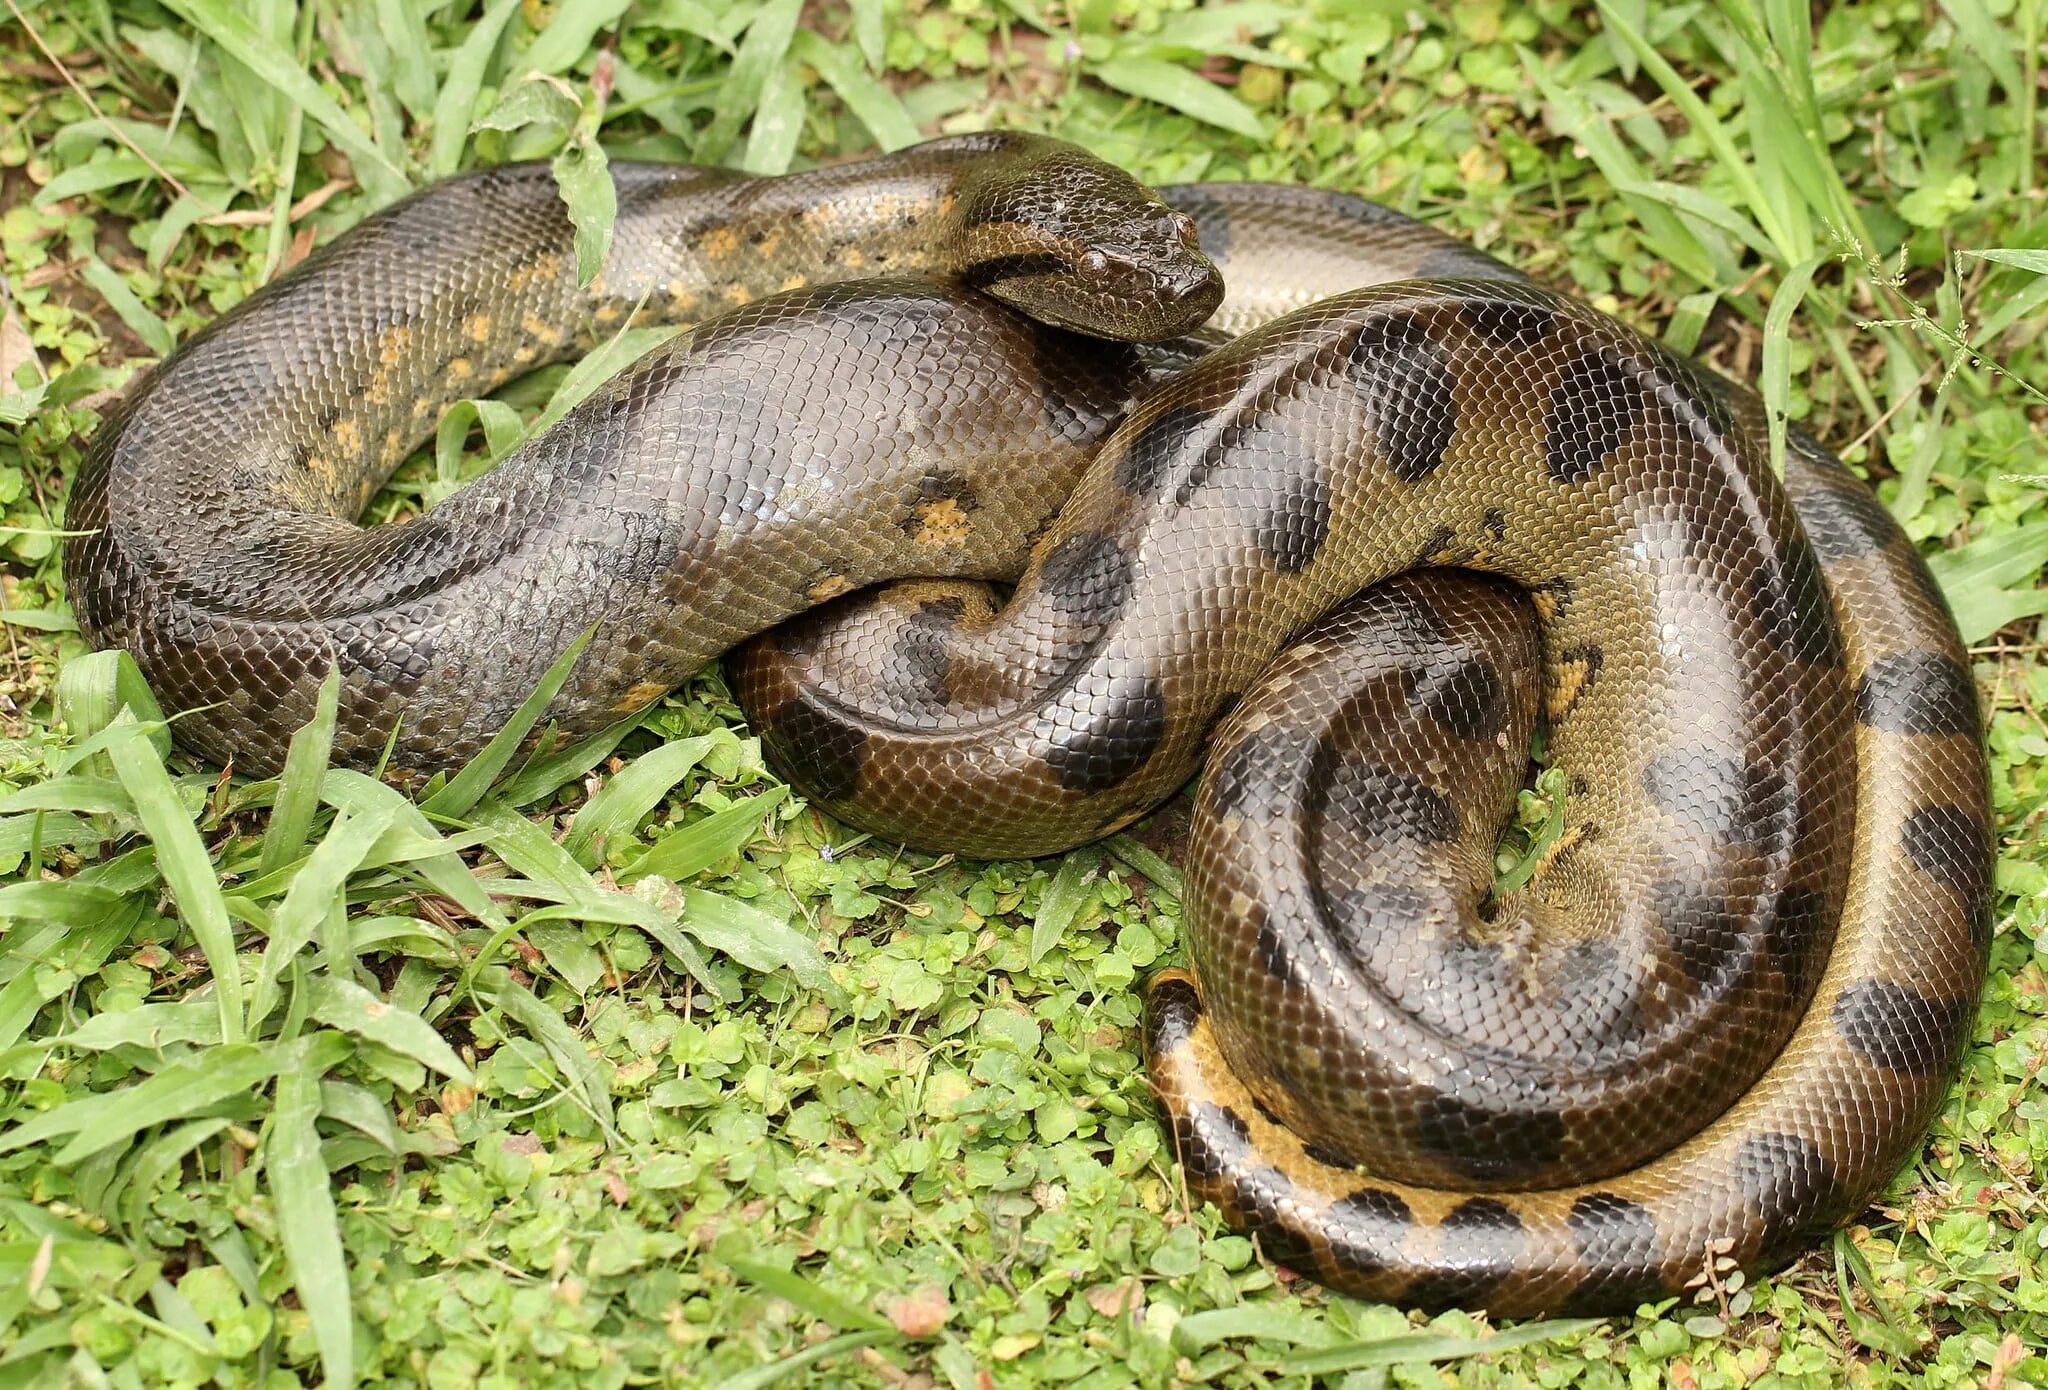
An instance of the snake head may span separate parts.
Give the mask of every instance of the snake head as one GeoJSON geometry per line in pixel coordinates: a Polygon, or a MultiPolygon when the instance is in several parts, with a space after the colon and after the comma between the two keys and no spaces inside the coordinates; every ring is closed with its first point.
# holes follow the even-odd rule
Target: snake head
{"type": "Polygon", "coordinates": [[[1068,143],[1043,137],[1013,135],[1015,157],[990,161],[962,190],[956,262],[961,280],[1047,323],[1100,337],[1146,342],[1176,338],[1199,327],[1222,301],[1222,276],[1200,248],[1194,222],[1123,171],[1068,143]]]}

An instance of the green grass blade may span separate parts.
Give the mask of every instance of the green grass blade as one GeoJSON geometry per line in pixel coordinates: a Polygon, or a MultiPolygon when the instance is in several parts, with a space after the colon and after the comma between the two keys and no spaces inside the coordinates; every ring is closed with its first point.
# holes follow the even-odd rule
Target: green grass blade
{"type": "Polygon", "coordinates": [[[1059,942],[1078,914],[1102,865],[1102,853],[1091,845],[1070,852],[1064,857],[1041,896],[1031,935],[1029,960],[1034,966],[1059,942]]]}
{"type": "Polygon", "coordinates": [[[257,982],[254,1018],[266,1018],[275,1004],[278,984],[294,958],[315,938],[332,906],[344,899],[347,878],[358,869],[396,818],[390,807],[379,807],[358,815],[340,816],[294,878],[275,917],[257,982]]]}
{"type": "MultiPolygon", "coordinates": [[[[884,151],[893,151],[918,142],[922,135],[899,96],[853,61],[843,46],[833,45],[811,30],[797,33],[791,50],[798,59],[812,67],[831,87],[884,151]]],[[[879,61],[870,61],[869,67],[879,67],[879,61]]]]}
{"type": "Polygon", "coordinates": [[[323,976],[311,981],[310,1016],[328,1026],[368,1039],[421,1063],[426,1067],[465,1084],[474,1084],[474,1077],[440,1033],[418,1016],[393,1007],[359,986],[344,980],[323,976]]]}
{"type": "MultiPolygon", "coordinates": [[[[145,738],[135,737],[113,741],[106,749],[121,783],[135,802],[137,815],[157,853],[157,863],[185,921],[208,964],[221,1017],[223,1039],[233,1044],[245,1037],[243,985],[231,925],[215,870],[195,825],[179,799],[161,757],[145,738]]],[[[130,720],[132,715],[124,711],[119,719],[130,720]]]]}
{"type": "Polygon", "coordinates": [[[699,941],[760,973],[786,968],[804,987],[827,992],[833,985],[827,961],[814,942],[781,919],[730,896],[701,889],[684,889],[683,929],[699,941]]]}
{"type": "Polygon", "coordinates": [[[352,119],[288,53],[227,0],[166,0],[166,5],[321,126],[338,147],[351,156],[359,179],[380,199],[396,198],[410,187],[405,175],[363,132],[352,119]]]}
{"type": "Polygon", "coordinates": [[[297,859],[304,848],[318,804],[335,732],[340,678],[336,668],[322,681],[313,718],[293,735],[273,803],[270,820],[263,839],[258,874],[268,874],[297,859]]]}
{"type": "Polygon", "coordinates": [[[1773,295],[1765,321],[1761,389],[1767,412],[1771,468],[1782,478],[1788,425],[1792,344],[1790,333],[1792,320],[1806,296],[1816,272],[1833,258],[1820,254],[1799,263],[1786,274],[1773,295]]]}
{"type": "Polygon", "coordinates": [[[429,167],[435,177],[446,177],[459,169],[484,79],[507,22],[518,9],[521,0],[494,0],[466,35],[455,53],[433,107],[429,167]]]}
{"type": "Polygon", "coordinates": [[[529,733],[563,685],[595,633],[594,626],[576,637],[547,669],[535,689],[518,708],[510,720],[458,774],[421,804],[421,810],[431,816],[450,819],[468,814],[515,755],[529,733]]]}
{"type": "Polygon", "coordinates": [[[736,1274],[801,1311],[836,1328],[851,1330],[869,1330],[886,1333],[893,1339],[898,1336],[888,1322],[877,1313],[841,1298],[802,1275],[752,1260],[735,1258],[723,1262],[736,1274]]]}
{"type": "MultiPolygon", "coordinates": [[[[174,1062],[136,1085],[93,1098],[115,1102],[88,1115],[53,1161],[66,1167],[157,1124],[190,1118],[197,1112],[266,1081],[288,1062],[287,1049],[271,1044],[230,1043],[174,1062]]],[[[49,1119],[82,1102],[74,1102],[42,1118],[49,1119]]]]}
{"type": "Polygon", "coordinates": [[[1097,80],[1118,91],[1164,105],[1194,119],[1258,142],[1268,138],[1264,121],[1256,112],[1219,86],[1178,65],[1154,58],[1120,57],[1094,65],[1088,72],[1097,80]]]}
{"type": "Polygon", "coordinates": [[[264,1142],[264,1167],[277,1222],[277,1232],[298,1299],[312,1326],[325,1384],[345,1388],[355,1383],[354,1336],[347,1260],[317,1126],[321,1102],[320,1075],[308,1067],[293,1066],[279,1075],[273,1112],[264,1142]]]}
{"type": "Polygon", "coordinates": [[[721,162],[734,142],[742,125],[754,114],[771,76],[781,64],[794,37],[804,0],[770,0],[753,18],[713,106],[713,118],[699,142],[696,156],[706,162],[721,162]]]}
{"type": "Polygon", "coordinates": [[[507,1014],[543,1046],[567,1080],[574,1093],[612,1141],[617,1142],[610,1095],[602,1072],[580,1038],[558,1011],[512,980],[505,970],[495,968],[480,972],[475,985],[478,994],[507,1014]]]}
{"type": "Polygon", "coordinates": [[[686,880],[738,852],[754,836],[764,818],[787,798],[787,788],[777,787],[762,795],[745,799],[662,838],[618,875],[623,883],[653,874],[675,881],[686,880]]]}
{"type": "Polygon", "coordinates": [[[574,815],[562,844],[585,868],[596,866],[608,846],[630,843],[634,826],[698,765],[718,740],[715,735],[703,735],[670,743],[642,756],[615,775],[574,815]]]}
{"type": "Polygon", "coordinates": [[[1530,1322],[1486,1337],[1466,1338],[1423,1333],[1389,1337],[1295,1355],[1282,1360],[1278,1366],[1286,1374],[1321,1375],[1372,1367],[1420,1363],[1439,1363],[1498,1353],[1588,1331],[1603,1325],[1599,1318],[1530,1322]]]}
{"type": "Polygon", "coordinates": [[[118,318],[158,357],[168,356],[177,344],[169,326],[147,307],[116,271],[97,256],[90,256],[80,265],[80,274],[114,311],[118,318]]]}

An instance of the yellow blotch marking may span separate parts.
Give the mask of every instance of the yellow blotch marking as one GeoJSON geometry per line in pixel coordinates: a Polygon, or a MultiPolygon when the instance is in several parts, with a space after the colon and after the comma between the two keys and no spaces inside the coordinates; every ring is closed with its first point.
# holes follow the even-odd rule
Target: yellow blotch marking
{"type": "Polygon", "coordinates": [[[812,603],[822,603],[850,592],[855,588],[854,584],[843,575],[834,574],[826,577],[811,586],[806,592],[806,596],[812,603]]]}
{"type": "Polygon", "coordinates": [[[511,357],[515,363],[522,365],[529,364],[536,360],[539,355],[537,349],[529,345],[525,345],[514,350],[511,357]]]}
{"type": "Polygon", "coordinates": [[[700,253],[710,259],[721,259],[731,255],[738,249],[739,241],[737,233],[729,227],[713,228],[702,236],[699,242],[700,253]]]}
{"type": "Polygon", "coordinates": [[[912,537],[919,546],[936,548],[959,544],[965,541],[970,533],[971,525],[967,510],[955,498],[944,497],[917,504],[913,514],[915,525],[912,537]]]}
{"type": "Polygon", "coordinates": [[[333,439],[338,448],[346,453],[352,454],[360,452],[362,445],[362,434],[360,426],[354,421],[344,419],[335,421],[333,428],[333,439]]]}
{"type": "MultiPolygon", "coordinates": [[[[1546,699],[1546,712],[1551,722],[1561,721],[1569,714],[1593,677],[1594,667],[1589,657],[1580,656],[1558,663],[1556,684],[1546,699]]],[[[1542,608],[1542,597],[1538,596],[1538,608],[1542,608]]]]}
{"type": "Polygon", "coordinates": [[[478,313],[465,320],[464,327],[465,335],[473,342],[480,344],[489,341],[495,325],[493,317],[486,313],[478,313]]]}
{"type": "Polygon", "coordinates": [[[392,368],[400,364],[409,348],[413,331],[408,325],[398,325],[386,330],[379,340],[379,354],[382,365],[392,368]]]}
{"type": "Polygon", "coordinates": [[[612,707],[613,712],[624,715],[638,711],[665,693],[667,685],[656,681],[635,682],[612,707]]]}
{"type": "Polygon", "coordinates": [[[468,357],[455,357],[448,362],[446,370],[449,380],[460,381],[466,380],[474,374],[474,365],[468,357]]]}
{"type": "Polygon", "coordinates": [[[866,264],[866,255],[860,248],[849,246],[842,251],[839,258],[839,262],[845,269],[858,270],[866,264]]]}
{"type": "Polygon", "coordinates": [[[605,304],[594,310],[593,319],[600,324],[610,324],[619,320],[623,312],[622,308],[615,304],[605,304]]]}
{"type": "Polygon", "coordinates": [[[389,458],[398,454],[402,451],[405,440],[399,429],[395,426],[386,431],[382,445],[384,457],[389,458]]]}
{"type": "Polygon", "coordinates": [[[521,330],[532,339],[551,345],[560,343],[564,336],[564,330],[557,325],[551,324],[536,313],[529,311],[522,317],[521,330]]]}
{"type": "Polygon", "coordinates": [[[388,404],[392,394],[392,374],[387,370],[381,369],[372,373],[366,384],[364,391],[365,399],[372,404],[379,405],[388,404]]]}
{"type": "Polygon", "coordinates": [[[801,288],[808,283],[808,277],[801,273],[793,273],[784,279],[779,288],[785,291],[801,288]]]}
{"type": "Polygon", "coordinates": [[[949,216],[957,208],[957,195],[949,192],[940,196],[936,202],[934,210],[937,215],[942,217],[949,216]]]}
{"type": "Polygon", "coordinates": [[[750,302],[754,296],[752,290],[744,284],[735,284],[726,288],[724,292],[724,298],[728,301],[735,304],[744,304],[750,302]]]}
{"type": "Polygon", "coordinates": [[[782,242],[783,234],[780,229],[770,229],[753,248],[763,257],[773,256],[782,242]]]}
{"type": "Polygon", "coordinates": [[[552,280],[560,274],[561,260],[558,254],[550,253],[537,257],[534,261],[511,272],[506,279],[513,289],[523,289],[538,281],[552,280]]]}
{"type": "Polygon", "coordinates": [[[1531,878],[1545,874],[1561,856],[1578,845],[1584,837],[1584,827],[1574,826],[1567,830],[1546,849],[1531,878]]]}
{"type": "Polygon", "coordinates": [[[1547,588],[1531,590],[1530,596],[1539,617],[1546,622],[1554,621],[1558,616],[1560,609],[1559,595],[1555,590],[1547,588]]]}

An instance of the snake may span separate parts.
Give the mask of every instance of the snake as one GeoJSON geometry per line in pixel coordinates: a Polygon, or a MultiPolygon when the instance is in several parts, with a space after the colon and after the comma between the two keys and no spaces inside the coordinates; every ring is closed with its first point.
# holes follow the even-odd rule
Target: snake
{"type": "Polygon", "coordinates": [[[277,774],[328,673],[339,673],[333,758],[406,781],[474,757],[572,642],[585,642],[546,713],[564,737],[628,720],[719,656],[769,758],[821,809],[892,839],[984,858],[1047,855],[1130,826],[1201,769],[1183,887],[1188,962],[1147,985],[1147,1065],[1186,1187],[1280,1264],[1346,1293],[1421,1307],[1611,1314],[1781,1265],[1872,1200],[1932,1124],[1971,1030],[1987,961],[1992,837],[1977,691],[1948,606],[1910,540],[1869,489],[1796,424],[1774,468],[1770,417],[1754,392],[1425,224],[1340,192],[1244,182],[1147,187],[1051,137],[997,131],[778,177],[617,162],[614,240],[595,279],[579,277],[573,229],[544,166],[460,174],[374,214],[214,322],[131,387],[92,440],[69,497],[66,585],[87,639],[132,653],[190,751],[253,775],[277,774]],[[425,511],[366,528],[360,513],[451,403],[656,323],[677,332],[487,472],[425,511]],[[1512,883],[1501,875],[1502,834],[1538,767],[1554,769],[1544,831],[1512,883]]]}

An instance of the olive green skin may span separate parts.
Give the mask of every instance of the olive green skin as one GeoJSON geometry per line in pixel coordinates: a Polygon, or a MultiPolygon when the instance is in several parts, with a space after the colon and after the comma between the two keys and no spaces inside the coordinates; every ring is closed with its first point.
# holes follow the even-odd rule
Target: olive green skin
{"type": "Polygon", "coordinates": [[[1369,1298],[1503,1313],[1618,1312],[1684,1290],[1717,1257],[1769,1269],[1862,1208],[1912,1152],[1941,1101],[1974,1017],[1988,949],[1989,813],[1975,689],[1947,607],[1909,543],[1868,490],[1796,427],[1780,484],[1754,395],[1415,223],[1339,195],[1232,185],[1161,191],[1194,215],[1229,288],[1218,319],[1251,332],[1166,383],[1111,436],[999,609],[983,587],[921,583],[854,597],[796,620],[733,658],[734,683],[773,760],[839,816],[891,838],[987,855],[1032,854],[1115,829],[1156,803],[1208,757],[1188,842],[1186,924],[1194,974],[1166,971],[1150,986],[1149,1064],[1189,1186],[1293,1269],[1369,1298]],[[1551,762],[1570,773],[1562,830],[1523,889],[1494,900],[1494,860],[1540,718],[1551,762]]]}
{"type": "Polygon", "coordinates": [[[143,382],[100,438],[74,494],[69,577],[87,634],[134,651],[167,706],[214,705],[177,726],[190,746],[252,772],[274,769],[331,661],[344,672],[339,754],[416,772],[462,761],[577,632],[597,633],[550,716],[577,733],[632,712],[732,643],[838,594],[896,576],[929,577],[786,625],[735,660],[735,682],[774,756],[826,806],[897,838],[982,854],[1046,853],[1128,823],[1182,783],[1215,739],[1190,852],[1188,929],[1201,990],[1171,971],[1152,986],[1151,1066],[1190,1184],[1292,1266],[1371,1297],[1505,1311],[1615,1310],[1682,1287],[1719,1243],[1750,1267],[1776,1262],[1864,1203],[1912,1148],[1939,1102],[1976,1005],[1986,944],[1989,826],[1973,689],[1941,597],[1881,506],[1800,434],[1782,486],[1768,470],[1755,398],[1406,218],[1334,195],[1240,184],[1168,190],[1228,279],[1216,327],[1246,334],[1154,388],[1205,341],[1146,352],[1049,327],[961,290],[977,283],[1037,314],[1135,338],[1168,339],[1206,316],[1216,292],[1180,221],[1057,147],[981,140],[777,182],[665,169],[621,172],[621,244],[593,292],[574,289],[565,224],[537,174],[512,170],[436,190],[362,228],[143,382]],[[361,531],[350,518],[445,403],[614,328],[643,303],[672,320],[740,307],[636,368],[493,473],[411,524],[361,531]],[[1563,837],[1525,890],[1487,903],[1494,840],[1539,712],[1571,784],[1563,837]],[[951,285],[799,286],[878,273],[944,273],[951,285]],[[931,578],[1016,580],[1009,603],[931,578]],[[1050,235],[1024,217],[1116,211],[1050,235]],[[1445,566],[1492,571],[1486,582],[1401,575],[1445,566]]]}
{"type": "Polygon", "coordinates": [[[615,242],[595,283],[577,285],[572,230],[544,165],[466,174],[380,212],[229,313],[137,383],[95,437],[68,503],[67,587],[87,638],[132,651],[189,748],[251,774],[275,773],[332,663],[343,677],[334,757],[348,766],[384,766],[402,779],[463,762],[506,722],[558,653],[587,629],[593,638],[547,716],[569,735],[592,732],[648,704],[733,644],[832,594],[887,578],[1000,569],[1057,504],[1038,479],[1073,475],[1143,384],[1134,348],[1060,330],[970,291],[980,288],[1036,315],[1122,338],[1176,335],[1203,322],[1222,294],[1214,269],[1192,245],[1193,224],[1122,173],[1061,142],[1015,133],[941,139],[882,159],[768,180],[688,167],[618,164],[615,242]],[[655,351],[497,469],[422,516],[372,529],[355,518],[447,406],[636,323],[689,324],[716,321],[655,351]],[[989,525],[972,531],[902,523],[952,489],[987,497],[989,525]]]}

